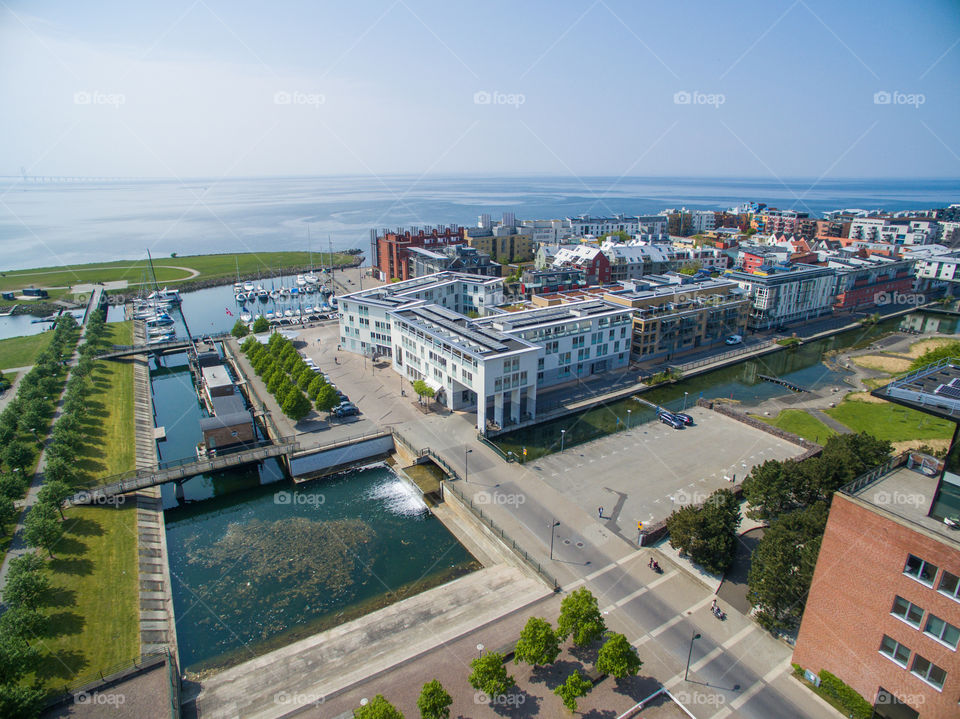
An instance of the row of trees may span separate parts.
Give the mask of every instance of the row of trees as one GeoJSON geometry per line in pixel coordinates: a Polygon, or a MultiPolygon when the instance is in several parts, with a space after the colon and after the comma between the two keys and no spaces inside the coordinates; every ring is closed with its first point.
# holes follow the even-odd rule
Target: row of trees
{"type": "Polygon", "coordinates": [[[768,461],[754,468],[743,484],[743,495],[750,505],[749,516],[769,521],[769,525],[753,554],[748,580],[748,595],[759,623],[770,631],[793,631],[798,627],[805,607],[828,515],[830,500],[834,492],[857,477],[891,458],[892,445],[865,433],[833,436],[826,442],[821,456],[801,461],[768,461]]]}
{"type": "MultiPolygon", "coordinates": [[[[242,319],[237,319],[230,333],[237,339],[241,339],[250,334],[251,329],[242,319]]],[[[258,316],[254,321],[252,325],[252,332],[257,333],[262,333],[268,331],[271,326],[269,320],[262,316],[258,316]]]]}
{"type": "MultiPolygon", "coordinates": [[[[0,716],[32,718],[38,716],[47,694],[38,680],[26,681],[27,677],[39,666],[41,659],[34,639],[47,636],[50,625],[49,619],[43,609],[51,585],[44,559],[34,552],[11,560],[1,597],[7,608],[0,620],[0,716]]],[[[90,388],[89,381],[96,353],[105,344],[107,331],[104,312],[95,312],[88,318],[85,340],[66,386],[61,414],[54,425],[46,451],[44,482],[24,521],[24,539],[29,547],[43,547],[52,558],[54,548],[63,535],[62,504],[85,478],[75,463],[83,438],[82,421],[86,414],[90,388]]],[[[40,377],[56,377],[61,384],[56,388],[50,381],[43,389],[49,392],[46,401],[51,413],[56,401],[53,397],[61,387],[67,359],[72,352],[78,335],[76,322],[71,318],[58,321],[49,358],[41,355],[36,366],[46,368],[40,377]]],[[[5,475],[0,481],[0,492],[9,500],[8,490],[14,489],[5,475]]],[[[31,392],[25,378],[23,389],[27,391],[27,403],[31,392]]],[[[26,483],[25,476],[20,494],[26,483]]]]}
{"type": "MultiPolygon", "coordinates": [[[[547,666],[555,662],[561,651],[561,643],[570,638],[575,646],[584,647],[605,636],[606,640],[597,654],[596,669],[619,680],[636,675],[642,665],[635,649],[622,634],[608,633],[596,599],[588,589],[580,588],[562,600],[556,631],[545,618],[531,617],[521,632],[514,651],[514,664],[524,663],[537,667],[547,666]]],[[[489,652],[471,662],[470,686],[493,700],[506,694],[517,683],[507,670],[502,653],[489,652]]],[[[453,700],[437,679],[423,685],[417,704],[421,719],[448,719],[453,700]]],[[[575,669],[554,691],[571,711],[577,711],[577,700],[587,695],[594,685],[575,669]]],[[[403,719],[403,714],[378,693],[372,701],[354,712],[355,719],[403,719]]]]}
{"type": "Polygon", "coordinates": [[[28,471],[36,462],[43,437],[45,437],[59,395],[63,389],[67,361],[72,353],[78,337],[78,325],[72,315],[65,314],[56,320],[50,344],[38,355],[33,367],[22,380],[17,394],[0,415],[0,528],[6,531],[19,515],[13,503],[22,498],[29,483],[28,471]]]}
{"type": "Polygon", "coordinates": [[[711,572],[721,574],[727,570],[735,558],[737,533],[741,521],[739,500],[730,489],[719,489],[710,495],[701,506],[689,505],[674,511],[667,520],[666,524],[670,539],[670,545],[689,556],[691,560],[711,572]]]}
{"type": "Polygon", "coordinates": [[[318,410],[329,412],[340,403],[336,390],[322,376],[307,365],[290,340],[278,333],[272,333],[266,346],[251,336],[245,340],[241,348],[248,358],[253,368],[276,399],[284,413],[294,421],[299,421],[311,411],[311,401],[318,410]]]}

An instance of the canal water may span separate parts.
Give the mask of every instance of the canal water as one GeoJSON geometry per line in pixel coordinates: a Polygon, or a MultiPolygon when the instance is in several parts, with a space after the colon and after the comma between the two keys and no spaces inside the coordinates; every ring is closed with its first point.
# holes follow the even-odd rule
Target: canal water
{"type": "MultiPolygon", "coordinates": [[[[278,460],[271,459],[259,464],[192,478],[184,483],[184,503],[177,502],[174,484],[161,487],[181,665],[195,672],[228,666],[344,622],[477,569],[480,565],[428,510],[419,493],[384,465],[373,466],[298,485],[286,478],[278,460]]],[[[194,388],[185,353],[151,362],[151,380],[157,425],[166,428],[166,440],[157,443],[161,461],[193,457],[201,436],[198,421],[205,413],[194,388]]]]}
{"type": "MultiPolygon", "coordinates": [[[[760,379],[759,375],[777,377],[805,388],[814,389],[839,385],[846,372],[834,370],[822,361],[829,352],[867,345],[879,337],[897,329],[952,334],[957,331],[958,318],[919,312],[899,318],[892,318],[869,327],[856,328],[843,333],[710,372],[644,392],[642,398],[676,412],[699,399],[730,398],[749,408],[771,398],[791,394],[787,388],[760,379]]],[[[627,398],[590,409],[586,411],[498,436],[493,441],[504,453],[511,452],[520,458],[525,448],[528,461],[560,450],[562,434],[564,447],[580,444],[643,422],[655,420],[655,412],[646,404],[627,398]]]]}

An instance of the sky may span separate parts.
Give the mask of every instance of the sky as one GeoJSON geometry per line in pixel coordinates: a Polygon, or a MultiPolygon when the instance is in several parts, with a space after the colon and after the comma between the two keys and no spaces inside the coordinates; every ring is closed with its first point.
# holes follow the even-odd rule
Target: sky
{"type": "Polygon", "coordinates": [[[380,0],[329,2],[202,0],[53,2],[0,0],[0,174],[185,178],[311,175],[408,175],[725,176],[787,178],[960,177],[960,3],[955,1],[849,0],[648,1],[380,0]]]}

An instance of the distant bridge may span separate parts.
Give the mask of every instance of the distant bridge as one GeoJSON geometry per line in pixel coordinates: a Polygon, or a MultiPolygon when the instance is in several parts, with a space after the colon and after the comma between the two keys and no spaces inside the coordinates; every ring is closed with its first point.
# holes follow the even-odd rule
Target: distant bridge
{"type": "MultiPolygon", "coordinates": [[[[115,345],[111,350],[107,350],[98,354],[96,359],[114,359],[141,354],[152,353],[163,353],[191,348],[200,338],[193,340],[184,338],[149,344],[125,345],[115,345]]],[[[229,332],[203,336],[215,341],[220,341],[230,337],[229,332]]]]}
{"type": "Polygon", "coordinates": [[[200,460],[190,458],[162,463],[155,469],[136,470],[105,478],[102,485],[88,490],[79,491],[68,500],[72,505],[95,504],[107,504],[114,497],[138,490],[171,482],[179,482],[200,474],[227,469],[238,466],[292,453],[299,449],[299,443],[292,437],[285,437],[275,441],[267,440],[247,444],[235,450],[200,460]]]}

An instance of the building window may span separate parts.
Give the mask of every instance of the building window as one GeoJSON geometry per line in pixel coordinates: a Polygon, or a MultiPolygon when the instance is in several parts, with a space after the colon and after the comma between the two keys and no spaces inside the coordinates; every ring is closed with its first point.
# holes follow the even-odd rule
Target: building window
{"type": "Polygon", "coordinates": [[[923,657],[919,655],[914,655],[914,659],[911,671],[914,675],[920,678],[933,686],[941,691],[947,674],[944,670],[923,657]]]}
{"type": "Polygon", "coordinates": [[[939,583],[938,591],[943,594],[953,599],[960,601],[960,577],[944,570],[939,583]]]}
{"type": "Polygon", "coordinates": [[[926,586],[932,587],[938,570],[936,566],[917,557],[911,554],[908,557],[903,574],[915,579],[926,586]]]}
{"type": "Polygon", "coordinates": [[[924,610],[899,596],[896,596],[891,613],[900,618],[915,628],[919,628],[924,614],[924,610]]]}
{"type": "Polygon", "coordinates": [[[888,636],[884,635],[879,649],[880,653],[886,656],[899,665],[906,668],[911,650],[888,636]]]}
{"type": "Polygon", "coordinates": [[[960,636],[960,629],[930,613],[923,632],[929,635],[956,650],[960,636]]]}

